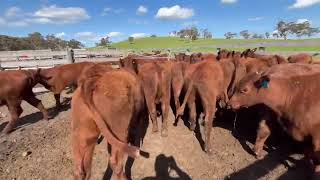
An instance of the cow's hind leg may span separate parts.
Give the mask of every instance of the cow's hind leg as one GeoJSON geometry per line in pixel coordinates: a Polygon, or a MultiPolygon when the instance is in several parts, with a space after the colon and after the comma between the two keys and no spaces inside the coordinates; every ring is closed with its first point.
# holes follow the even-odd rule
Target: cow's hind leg
{"type": "Polygon", "coordinates": [[[110,162],[110,166],[113,172],[113,174],[116,174],[119,180],[125,180],[127,179],[123,169],[123,165],[124,157],[125,156],[124,152],[120,151],[117,149],[113,147],[112,146],[111,154],[109,162],[110,162]]]}
{"type": "Polygon", "coordinates": [[[189,110],[189,114],[190,130],[193,131],[194,131],[196,127],[196,115],[197,117],[196,110],[195,95],[194,93],[191,93],[187,102],[189,110]]]}
{"type": "Polygon", "coordinates": [[[60,93],[55,93],[54,96],[56,103],[56,109],[60,109],[61,108],[60,97],[60,93]]]}
{"type": "Polygon", "coordinates": [[[165,100],[166,101],[161,103],[162,115],[162,121],[163,119],[162,123],[161,136],[163,137],[167,137],[168,135],[168,120],[169,108],[170,104],[169,101],[165,100]]]}
{"type": "MultiPolygon", "coordinates": [[[[315,166],[315,173],[318,179],[319,178],[320,180],[320,132],[318,131],[316,132],[314,132],[314,134],[312,136],[313,145],[314,149],[314,157],[316,161],[314,162],[315,166]]],[[[315,130],[316,129],[320,128],[319,127],[319,125],[317,128],[315,126],[315,130]]]]}
{"type": "Polygon", "coordinates": [[[266,121],[267,120],[261,120],[261,123],[260,121],[259,126],[257,131],[257,135],[255,143],[253,150],[254,154],[255,152],[256,157],[259,157],[261,154],[262,149],[263,151],[263,147],[265,143],[265,142],[270,135],[271,133],[270,129],[266,121]]]}
{"type": "Polygon", "coordinates": [[[199,92],[199,93],[205,114],[205,148],[204,148],[206,152],[210,155],[212,154],[211,139],[210,135],[211,135],[212,126],[213,120],[215,116],[216,108],[216,96],[214,96],[214,93],[211,93],[207,91],[201,91],[203,92],[199,92]]]}
{"type": "Polygon", "coordinates": [[[147,109],[148,108],[149,113],[152,123],[153,126],[152,131],[154,132],[158,132],[157,114],[155,102],[151,100],[152,98],[147,96],[146,94],[147,109]]]}
{"type": "Polygon", "coordinates": [[[80,180],[89,179],[91,175],[92,158],[96,142],[98,138],[99,133],[94,133],[89,134],[88,132],[73,132],[72,139],[73,147],[75,171],[75,179],[80,180]]]}
{"type": "Polygon", "coordinates": [[[16,125],[17,121],[18,121],[19,117],[23,111],[20,105],[21,103],[21,101],[12,100],[10,101],[11,100],[7,101],[8,108],[11,115],[11,119],[4,129],[3,131],[5,134],[9,134],[13,129],[16,125]]]}
{"type": "Polygon", "coordinates": [[[25,102],[26,100],[27,102],[41,111],[43,115],[43,119],[46,120],[50,119],[49,118],[48,113],[46,109],[43,105],[41,101],[35,97],[34,93],[33,92],[29,92],[24,98],[25,102]]]}

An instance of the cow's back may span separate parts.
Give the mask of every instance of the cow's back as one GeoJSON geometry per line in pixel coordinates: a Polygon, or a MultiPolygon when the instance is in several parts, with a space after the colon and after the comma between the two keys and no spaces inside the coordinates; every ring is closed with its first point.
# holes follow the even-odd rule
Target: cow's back
{"type": "Polygon", "coordinates": [[[0,98],[3,99],[4,99],[10,96],[14,96],[15,97],[21,95],[26,88],[31,88],[33,79],[32,78],[28,72],[21,70],[15,70],[11,71],[4,71],[0,72],[0,98]]]}

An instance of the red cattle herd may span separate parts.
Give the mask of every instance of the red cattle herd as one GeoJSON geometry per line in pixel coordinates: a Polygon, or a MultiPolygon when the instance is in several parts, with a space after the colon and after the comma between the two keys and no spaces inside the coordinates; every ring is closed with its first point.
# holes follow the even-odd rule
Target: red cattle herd
{"type": "Polygon", "coordinates": [[[215,122],[216,114],[230,113],[234,115],[239,109],[248,108],[259,104],[264,105],[256,109],[261,115],[254,146],[252,151],[256,156],[260,156],[266,140],[273,131],[271,124],[278,124],[282,130],[298,142],[311,142],[298,145],[306,149],[306,154],[314,168],[314,175],[320,177],[320,96],[318,96],[320,89],[320,65],[313,60],[313,56],[305,54],[294,55],[287,58],[277,55],[259,55],[254,50],[249,49],[242,52],[221,50],[216,54],[206,54],[198,53],[190,55],[179,53],[173,58],[159,52],[141,55],[130,55],[120,60],[120,68],[113,68],[107,63],[84,62],[58,66],[48,69],[4,71],[0,72],[0,99],[1,105],[6,105],[11,115],[11,119],[2,132],[8,134],[13,131],[22,112],[21,103],[24,100],[41,111],[45,120],[49,119],[51,115],[31,90],[38,83],[53,92],[56,102],[56,112],[61,108],[60,93],[67,87],[76,86],[71,103],[72,144],[74,160],[74,179],[90,179],[93,150],[101,134],[109,146],[109,164],[115,176],[119,179],[126,179],[123,163],[126,156],[134,158],[141,156],[147,159],[148,153],[140,150],[150,118],[153,133],[160,131],[159,136],[165,137],[172,135],[168,130],[168,123],[173,123],[169,118],[170,107],[175,115],[175,121],[184,120],[192,132],[198,126],[204,129],[202,137],[204,144],[199,146],[209,155],[214,156],[211,135],[212,127],[215,122]],[[157,121],[158,116],[162,117],[162,122],[159,128],[157,121]]]}

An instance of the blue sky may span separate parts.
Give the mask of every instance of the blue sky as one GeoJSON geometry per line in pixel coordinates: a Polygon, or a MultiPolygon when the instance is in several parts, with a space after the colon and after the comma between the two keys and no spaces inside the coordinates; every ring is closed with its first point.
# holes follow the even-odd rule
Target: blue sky
{"type": "Polygon", "coordinates": [[[223,37],[224,33],[229,31],[236,32],[247,29],[251,32],[258,33],[270,32],[274,31],[276,22],[280,20],[293,21],[298,21],[309,20],[315,27],[320,27],[320,0],[214,0],[106,0],[8,0],[0,0],[0,34],[16,36],[26,36],[28,33],[37,31],[43,34],[54,34],[65,39],[75,38],[80,40],[88,46],[92,45],[100,38],[104,36],[109,35],[113,41],[117,41],[125,39],[129,36],[139,37],[154,34],[161,36],[168,35],[171,31],[180,29],[187,26],[194,25],[200,28],[207,28],[212,32],[214,37],[223,37]]]}

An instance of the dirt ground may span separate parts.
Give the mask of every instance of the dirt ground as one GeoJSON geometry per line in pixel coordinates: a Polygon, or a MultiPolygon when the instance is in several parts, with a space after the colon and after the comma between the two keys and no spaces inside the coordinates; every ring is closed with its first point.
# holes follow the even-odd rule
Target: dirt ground
{"type": "MultiPolygon", "coordinates": [[[[204,180],[227,179],[278,179],[299,180],[308,179],[308,173],[310,173],[310,168],[307,161],[303,159],[301,154],[294,153],[288,157],[287,149],[291,149],[291,145],[284,145],[268,153],[264,152],[265,156],[261,159],[256,159],[250,152],[251,143],[247,141],[247,137],[243,135],[234,136],[233,123],[218,123],[213,128],[212,134],[214,151],[213,155],[209,156],[203,152],[198,141],[193,132],[189,131],[183,122],[179,122],[178,126],[174,126],[170,123],[168,138],[162,138],[159,133],[155,134],[151,133],[149,128],[143,144],[142,149],[150,153],[150,158],[146,159],[141,157],[134,161],[131,169],[126,172],[131,175],[131,179],[170,179],[187,179],[204,180]]],[[[24,112],[19,125],[14,132],[9,135],[5,135],[1,134],[0,141],[0,179],[6,180],[9,179],[44,179],[48,180],[53,179],[73,179],[73,163],[71,149],[70,124],[70,110],[68,105],[58,114],[48,122],[41,120],[42,116],[36,109],[25,103],[23,103],[24,112]]],[[[92,179],[108,179],[109,171],[107,170],[108,158],[105,142],[96,146],[93,163],[92,175],[92,179]]],[[[38,96],[43,102],[45,106],[51,108],[54,104],[54,99],[52,93],[46,93],[38,96]]],[[[6,107],[1,107],[0,111],[8,115],[0,120],[0,132],[4,127],[9,118],[8,112],[6,107]]],[[[173,123],[173,114],[170,114],[171,118],[173,123]]]]}

